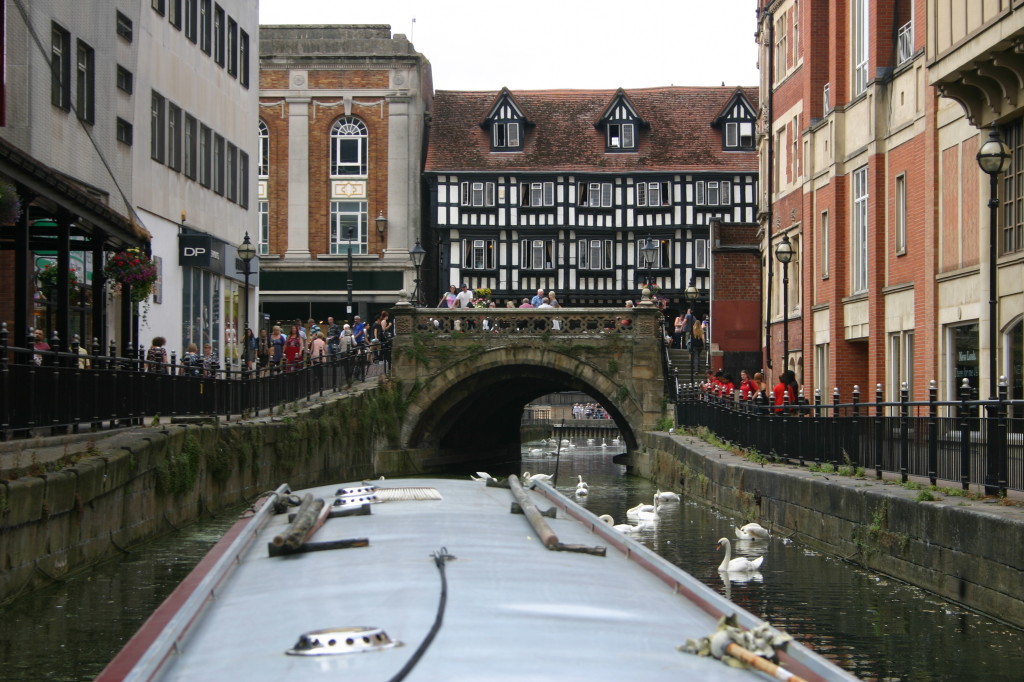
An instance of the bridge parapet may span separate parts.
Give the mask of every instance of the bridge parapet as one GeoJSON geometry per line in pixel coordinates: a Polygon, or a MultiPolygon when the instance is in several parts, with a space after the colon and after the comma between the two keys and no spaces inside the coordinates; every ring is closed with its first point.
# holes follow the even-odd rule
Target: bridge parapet
{"type": "Polygon", "coordinates": [[[396,335],[417,332],[430,335],[451,336],[498,334],[527,336],[624,334],[639,339],[660,339],[662,312],[656,308],[559,308],[555,309],[485,308],[453,309],[417,308],[401,303],[392,309],[396,335]]]}

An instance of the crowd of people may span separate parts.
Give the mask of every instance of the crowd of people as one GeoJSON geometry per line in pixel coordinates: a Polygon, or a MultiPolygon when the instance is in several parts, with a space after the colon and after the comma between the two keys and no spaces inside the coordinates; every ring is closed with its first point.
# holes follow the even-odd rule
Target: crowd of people
{"type": "MultiPolygon", "coordinates": [[[[763,373],[758,371],[751,376],[747,370],[741,370],[738,386],[731,374],[721,369],[714,371],[707,369],[705,381],[701,383],[700,389],[705,395],[718,400],[731,401],[769,407],[776,413],[786,412],[785,405],[797,405],[806,406],[807,402],[801,393],[795,374],[792,370],[784,370],[779,376],[779,380],[769,393],[763,373]]],[[[797,411],[804,414],[809,411],[806,407],[802,407],[797,411]]]]}
{"type": "Polygon", "coordinates": [[[594,403],[573,403],[572,412],[573,419],[581,420],[582,419],[607,419],[611,417],[600,404],[594,403]]]}

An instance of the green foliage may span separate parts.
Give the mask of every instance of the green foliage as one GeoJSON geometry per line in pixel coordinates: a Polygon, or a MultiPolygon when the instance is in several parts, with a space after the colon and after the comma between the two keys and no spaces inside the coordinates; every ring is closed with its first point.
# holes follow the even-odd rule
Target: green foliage
{"type": "Polygon", "coordinates": [[[888,528],[888,500],[883,500],[875,510],[872,515],[872,521],[868,529],[873,533],[879,533],[888,528]]]}
{"type": "Polygon", "coordinates": [[[673,417],[663,417],[658,421],[656,425],[655,430],[662,431],[667,431],[670,429],[675,427],[675,423],[673,417]]]}
{"type": "Polygon", "coordinates": [[[826,473],[826,474],[835,472],[835,467],[830,463],[808,463],[808,470],[812,472],[819,473],[826,473]]]}
{"type": "Polygon", "coordinates": [[[618,401],[623,402],[627,401],[630,397],[630,393],[628,388],[624,385],[620,385],[616,393],[616,397],[618,401]]]}
{"type": "Polygon", "coordinates": [[[610,374],[616,374],[619,370],[619,365],[617,361],[613,359],[614,360],[609,360],[607,365],[607,369],[610,374]]]}
{"type": "Polygon", "coordinates": [[[929,490],[923,490],[918,493],[915,499],[918,502],[936,501],[942,499],[935,495],[929,490]]]}
{"type": "Polygon", "coordinates": [[[191,433],[186,433],[181,451],[177,453],[170,454],[156,469],[156,487],[158,492],[179,495],[183,494],[194,488],[198,475],[201,451],[198,441],[191,433]]]}

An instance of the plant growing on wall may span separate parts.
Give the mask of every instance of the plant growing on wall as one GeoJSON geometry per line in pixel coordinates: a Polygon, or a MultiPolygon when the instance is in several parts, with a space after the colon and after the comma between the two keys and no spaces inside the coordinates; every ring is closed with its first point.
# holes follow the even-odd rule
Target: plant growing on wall
{"type": "Polygon", "coordinates": [[[13,184],[6,181],[0,180],[0,224],[13,224],[20,218],[22,211],[22,207],[20,199],[13,184]]]}

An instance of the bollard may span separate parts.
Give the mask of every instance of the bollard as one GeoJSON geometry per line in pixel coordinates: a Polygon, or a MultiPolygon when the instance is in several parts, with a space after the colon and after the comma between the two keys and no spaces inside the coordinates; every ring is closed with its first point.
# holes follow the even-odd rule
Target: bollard
{"type": "Polygon", "coordinates": [[[909,408],[908,401],[909,397],[908,384],[904,380],[900,387],[900,438],[899,442],[900,460],[899,465],[900,469],[901,481],[906,484],[908,478],[909,440],[909,430],[908,426],[909,418],[909,408]]]}
{"type": "Polygon", "coordinates": [[[937,483],[938,438],[937,382],[934,379],[929,382],[929,399],[928,438],[928,473],[930,484],[934,487],[937,483]]]}
{"type": "Polygon", "coordinates": [[[964,491],[969,490],[970,474],[970,423],[967,402],[971,394],[971,388],[968,379],[964,378],[959,390],[960,404],[959,412],[960,446],[960,466],[961,484],[964,491]]]}
{"type": "Polygon", "coordinates": [[[998,494],[1002,497],[1006,497],[1008,481],[1008,445],[1007,400],[1008,388],[1006,376],[1000,374],[998,389],[997,422],[996,456],[997,460],[997,482],[998,494]]]}
{"type": "Polygon", "coordinates": [[[876,386],[875,403],[876,408],[875,417],[875,453],[874,462],[876,479],[882,480],[882,469],[884,442],[885,419],[884,410],[883,385],[879,382],[876,386]]]}

